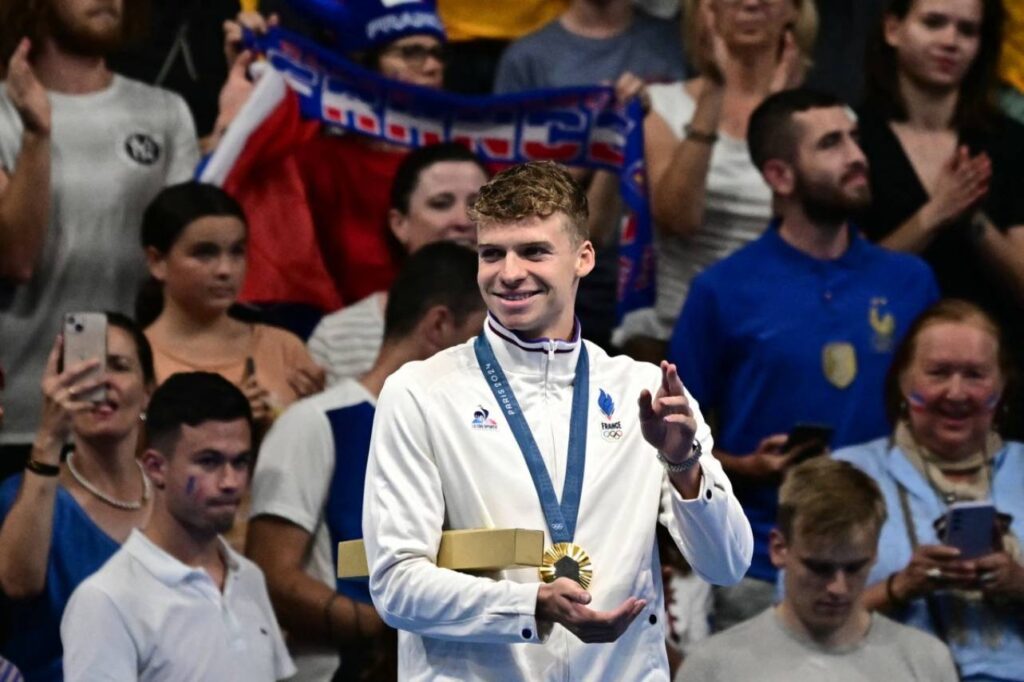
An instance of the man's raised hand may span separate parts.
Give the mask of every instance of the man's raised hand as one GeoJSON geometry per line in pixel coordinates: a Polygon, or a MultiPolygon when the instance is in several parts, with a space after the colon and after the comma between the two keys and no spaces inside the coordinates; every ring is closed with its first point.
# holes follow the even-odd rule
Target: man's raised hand
{"type": "Polygon", "coordinates": [[[690,457],[697,426],[696,421],[685,394],[684,388],[675,365],[666,361],[661,361],[662,379],[660,387],[654,396],[646,389],[641,392],[639,399],[639,413],[642,433],[646,441],[661,452],[666,459],[674,463],[679,463],[690,457]]]}
{"type": "Polygon", "coordinates": [[[51,108],[47,92],[36,76],[29,61],[31,46],[29,39],[23,38],[9,60],[6,83],[6,90],[27,131],[40,136],[49,136],[51,128],[51,108]]]}

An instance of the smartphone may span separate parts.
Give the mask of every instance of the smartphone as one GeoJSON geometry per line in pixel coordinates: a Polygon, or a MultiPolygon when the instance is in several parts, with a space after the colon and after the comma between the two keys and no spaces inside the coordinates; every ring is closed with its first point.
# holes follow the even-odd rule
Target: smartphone
{"type": "Polygon", "coordinates": [[[994,533],[996,509],[990,502],[956,502],[949,507],[946,516],[945,530],[942,539],[944,544],[958,548],[961,553],[961,559],[972,559],[992,553],[994,549],[994,533]]]}
{"type": "MultiPolygon", "coordinates": [[[[68,368],[83,361],[98,360],[99,365],[84,375],[81,380],[105,375],[107,351],[107,319],[104,313],[78,312],[65,314],[63,329],[63,345],[62,368],[68,368]]],[[[101,385],[77,395],[77,399],[95,402],[103,401],[106,396],[106,387],[101,385]]]]}
{"type": "Polygon", "coordinates": [[[783,452],[788,452],[798,448],[803,448],[792,463],[797,464],[808,459],[824,454],[827,450],[833,436],[833,429],[830,425],[810,423],[798,423],[790,431],[786,442],[783,447],[783,452]]]}

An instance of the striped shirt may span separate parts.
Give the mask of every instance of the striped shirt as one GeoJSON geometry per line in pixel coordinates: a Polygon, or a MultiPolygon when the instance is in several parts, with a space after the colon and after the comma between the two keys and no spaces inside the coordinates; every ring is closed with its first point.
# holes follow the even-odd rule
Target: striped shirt
{"type": "Polygon", "coordinates": [[[328,388],[346,378],[356,378],[368,371],[373,365],[382,344],[384,332],[384,317],[383,312],[387,296],[386,292],[376,292],[351,305],[324,317],[316,328],[308,341],[309,352],[317,363],[326,370],[328,388]]]}

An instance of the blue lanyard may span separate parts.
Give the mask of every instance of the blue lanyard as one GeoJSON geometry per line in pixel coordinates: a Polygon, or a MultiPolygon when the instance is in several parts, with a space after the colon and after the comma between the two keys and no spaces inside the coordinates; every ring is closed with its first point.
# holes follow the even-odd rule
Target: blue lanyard
{"type": "Polygon", "coordinates": [[[485,335],[481,333],[474,342],[474,350],[485,379],[506,419],[526,462],[545,516],[551,538],[554,543],[573,542],[581,494],[586,453],[586,433],[589,387],[589,364],[587,350],[581,339],[579,356],[575,371],[566,473],[560,505],[540,451],[512,390],[485,335]]]}

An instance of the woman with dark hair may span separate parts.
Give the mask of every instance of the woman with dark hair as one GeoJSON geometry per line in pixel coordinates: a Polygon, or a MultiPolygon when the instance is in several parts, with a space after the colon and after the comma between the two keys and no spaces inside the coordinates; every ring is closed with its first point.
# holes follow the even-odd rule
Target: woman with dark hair
{"type": "Polygon", "coordinates": [[[873,204],[857,222],[870,238],[892,248],[921,254],[933,268],[943,294],[973,301],[991,313],[1002,326],[1011,349],[1020,348],[1024,333],[1020,312],[1024,299],[1024,139],[1024,128],[999,113],[994,104],[1002,15],[1000,0],[894,0],[888,7],[871,50],[865,102],[860,119],[861,145],[869,160],[873,204]]]}
{"type": "Polygon", "coordinates": [[[150,272],[163,294],[159,313],[144,330],[153,348],[156,379],[159,384],[172,373],[187,371],[217,372],[240,387],[249,399],[256,421],[266,427],[288,403],[323,389],[323,371],[315,365],[298,338],[279,328],[244,322],[229,315],[245,274],[247,229],[245,215],[236,201],[215,186],[190,181],[164,189],[144,211],[141,237],[150,272]]]}
{"type": "Polygon", "coordinates": [[[26,472],[0,484],[0,623],[0,654],[17,664],[28,680],[62,680],[62,651],[59,629],[62,612],[75,587],[100,567],[118,549],[133,529],[145,525],[151,506],[151,486],[136,458],[148,397],[154,385],[152,353],[144,335],[130,319],[115,313],[107,313],[106,371],[102,377],[91,376],[97,361],[89,361],[58,369],[63,342],[59,337],[50,352],[42,382],[43,408],[26,472]],[[76,397],[100,384],[106,388],[103,400],[95,403],[76,397]],[[61,457],[68,438],[72,444],[65,460],[61,457]]]}
{"type": "Polygon", "coordinates": [[[928,309],[913,324],[896,352],[887,380],[886,402],[895,427],[892,436],[838,451],[834,457],[851,462],[877,480],[886,500],[889,515],[879,538],[877,561],[870,573],[864,599],[868,608],[885,610],[893,618],[936,634],[948,643],[964,680],[1019,680],[1024,667],[1024,635],[1019,617],[1024,606],[1024,558],[1020,545],[1024,529],[1024,443],[1002,440],[998,427],[1012,379],[1008,353],[995,322],[975,304],[949,298],[928,309]],[[990,503],[999,513],[991,528],[980,529],[978,541],[991,541],[979,557],[960,557],[960,551],[943,543],[940,527],[953,503],[990,503]]]}
{"type": "MultiPolygon", "coordinates": [[[[487,180],[488,173],[478,158],[464,146],[454,143],[444,143],[420,148],[409,153],[400,165],[391,186],[388,222],[398,261],[429,243],[440,241],[453,241],[472,248],[476,243],[476,228],[467,214],[480,188],[487,180]]],[[[322,319],[308,341],[308,347],[315,360],[327,370],[328,385],[333,385],[348,377],[357,377],[370,369],[380,349],[384,333],[384,313],[389,293],[385,290],[376,292],[322,319]]]]}

